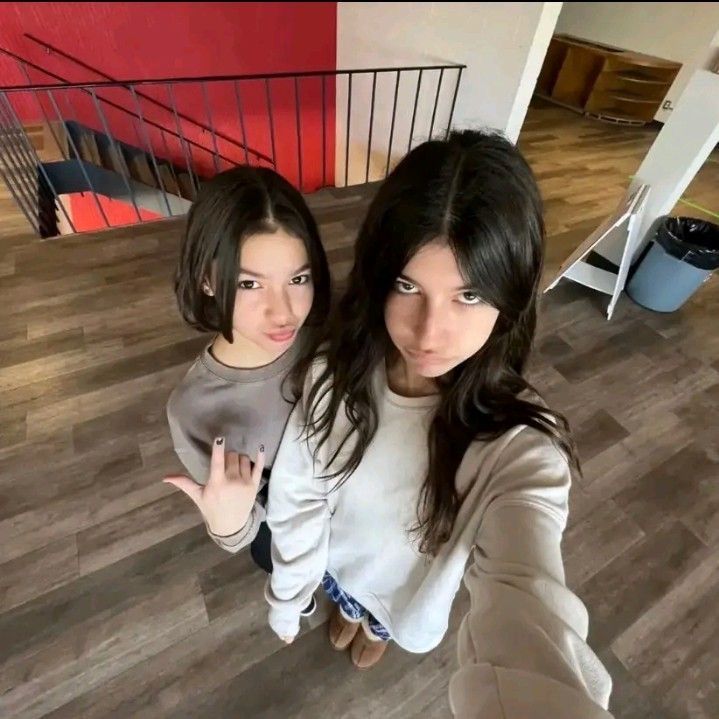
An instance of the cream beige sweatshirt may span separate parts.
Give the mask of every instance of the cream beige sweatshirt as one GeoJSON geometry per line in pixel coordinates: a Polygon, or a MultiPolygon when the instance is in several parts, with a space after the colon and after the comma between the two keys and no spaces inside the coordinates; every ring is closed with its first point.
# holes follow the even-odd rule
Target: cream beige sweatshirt
{"type": "Polygon", "coordinates": [[[586,642],[588,618],[582,602],[566,588],[559,542],[566,522],[570,473],[566,459],[543,433],[520,425],[494,441],[472,443],[455,477],[462,502],[452,536],[435,558],[429,559],[418,552],[416,539],[409,531],[416,521],[417,500],[428,462],[427,431],[435,405],[434,398],[405,398],[389,390],[383,367],[375,375],[374,390],[379,412],[379,428],[355,473],[337,490],[332,482],[318,478],[349,425],[341,405],[329,442],[323,446],[313,467],[312,446],[296,439],[305,420],[305,407],[300,402],[291,416],[275,462],[269,494],[267,521],[273,534],[273,572],[266,589],[271,626],[279,636],[294,635],[299,627],[299,610],[306,605],[326,570],[386,627],[394,641],[410,652],[427,652],[436,646],[446,633],[450,609],[463,576],[472,596],[472,610],[464,621],[460,635],[460,670],[451,681],[451,700],[456,716],[494,718],[605,717],[611,684],[607,673],[586,642]]]}
{"type": "MultiPolygon", "coordinates": [[[[294,404],[289,400],[290,390],[282,385],[296,358],[298,345],[296,341],[291,348],[272,363],[258,368],[246,369],[229,367],[215,359],[208,346],[195,361],[168,400],[167,415],[175,452],[194,481],[203,485],[208,478],[212,443],[215,437],[224,436],[226,450],[246,454],[253,460],[261,443],[265,445],[266,471],[272,466],[287,420],[294,404]]],[[[212,539],[222,548],[231,552],[237,552],[253,540],[265,515],[265,508],[258,499],[246,524],[235,534],[223,538],[208,531],[212,539]]]]}

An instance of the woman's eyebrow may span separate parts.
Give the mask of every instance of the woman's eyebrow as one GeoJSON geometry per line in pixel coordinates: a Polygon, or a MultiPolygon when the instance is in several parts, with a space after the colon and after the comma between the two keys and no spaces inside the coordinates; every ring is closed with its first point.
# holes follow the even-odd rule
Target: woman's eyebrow
{"type": "MultiPolygon", "coordinates": [[[[260,279],[267,279],[265,275],[240,267],[238,271],[240,275],[241,274],[245,274],[260,279]]],[[[306,271],[312,268],[308,262],[301,267],[293,271],[291,274],[293,276],[305,271],[306,271]]]]}
{"type": "MultiPolygon", "coordinates": [[[[421,287],[421,284],[407,275],[403,274],[398,275],[398,279],[405,281],[416,286],[421,287]]],[[[459,292],[465,291],[469,291],[476,292],[476,288],[470,285],[465,285],[453,289],[452,291],[459,292]]]]}

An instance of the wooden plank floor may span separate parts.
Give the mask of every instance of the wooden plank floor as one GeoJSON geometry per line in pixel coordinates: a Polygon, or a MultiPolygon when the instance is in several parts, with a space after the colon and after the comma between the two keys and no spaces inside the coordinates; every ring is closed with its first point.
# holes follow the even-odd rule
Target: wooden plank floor
{"type": "MultiPolygon", "coordinates": [[[[169,287],[182,221],[169,220],[126,229],[39,242],[14,227],[0,237],[0,716],[53,719],[327,717],[401,719],[447,717],[446,684],[454,663],[456,626],[467,604],[463,594],[457,601],[448,637],[436,651],[420,657],[392,648],[379,668],[362,674],[328,646],[323,627],[307,630],[291,647],[283,648],[266,626],[262,576],[245,553],[230,557],[209,541],[190,501],[159,481],[165,472],[177,470],[164,419],[164,400],[205,341],[180,323],[169,287]]],[[[719,705],[719,442],[719,290],[714,279],[680,312],[665,316],[644,311],[623,297],[610,324],[604,318],[605,300],[581,288],[563,285],[543,299],[540,337],[531,375],[552,404],[565,411],[573,422],[584,463],[584,477],[575,484],[565,547],[568,580],[589,606],[592,619],[591,641],[615,678],[612,708],[620,719],[709,719],[719,705]]],[[[548,203],[549,272],[617,202],[652,140],[654,130],[607,127],[554,107],[532,107],[520,143],[536,170],[548,203]]],[[[350,265],[354,231],[367,203],[366,191],[323,193],[313,198],[335,275],[341,279],[350,265]]],[[[686,194],[719,211],[718,164],[709,162],[686,194]]]]}

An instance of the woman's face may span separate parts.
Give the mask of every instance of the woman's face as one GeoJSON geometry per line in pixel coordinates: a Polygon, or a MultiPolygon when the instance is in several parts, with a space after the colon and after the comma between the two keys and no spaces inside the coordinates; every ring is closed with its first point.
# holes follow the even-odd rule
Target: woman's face
{"type": "Polygon", "coordinates": [[[233,333],[236,339],[244,340],[264,350],[270,359],[279,356],[290,347],[311,310],[314,294],[309,257],[303,241],[278,228],[276,232],[253,235],[243,241],[240,251],[240,265],[233,317],[233,333]]]}
{"type": "Polygon", "coordinates": [[[472,356],[484,346],[494,327],[499,314],[497,309],[483,302],[479,288],[467,287],[451,249],[445,241],[437,240],[424,246],[411,259],[397,279],[385,305],[385,323],[389,336],[410,370],[421,377],[434,378],[441,376],[472,356]]]}

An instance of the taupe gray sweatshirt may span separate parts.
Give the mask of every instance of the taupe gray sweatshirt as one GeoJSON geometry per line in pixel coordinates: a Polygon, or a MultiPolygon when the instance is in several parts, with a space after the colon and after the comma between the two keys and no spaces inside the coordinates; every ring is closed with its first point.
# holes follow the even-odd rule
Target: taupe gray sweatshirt
{"type": "MultiPolygon", "coordinates": [[[[207,481],[213,439],[220,436],[225,437],[225,450],[246,454],[253,460],[261,443],[265,445],[266,469],[271,468],[288,418],[293,406],[289,389],[283,383],[297,356],[298,343],[296,341],[287,351],[272,363],[258,368],[240,369],[227,366],[215,359],[208,346],[191,366],[183,379],[171,394],[167,406],[167,416],[174,447],[177,455],[194,481],[201,485],[207,481]]],[[[253,540],[265,515],[265,509],[260,501],[256,501],[247,524],[235,534],[223,538],[207,531],[218,545],[230,552],[237,552],[253,540]]]]}

